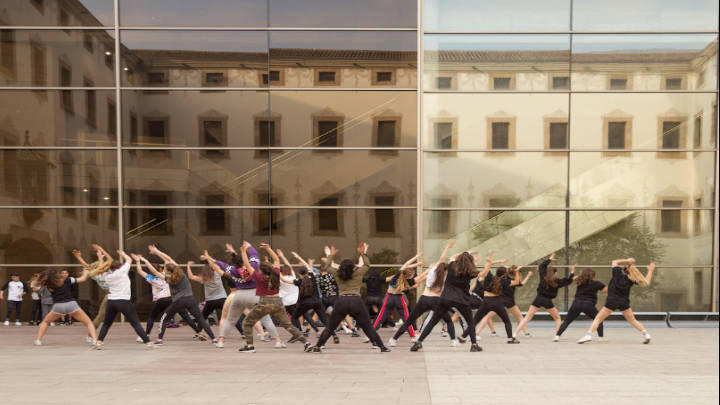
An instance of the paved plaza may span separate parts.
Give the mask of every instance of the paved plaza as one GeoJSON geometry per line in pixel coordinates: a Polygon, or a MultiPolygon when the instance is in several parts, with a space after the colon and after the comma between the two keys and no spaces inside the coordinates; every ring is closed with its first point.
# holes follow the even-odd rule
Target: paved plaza
{"type": "MultiPolygon", "coordinates": [[[[503,338],[482,335],[483,353],[470,353],[468,344],[450,348],[447,339],[435,333],[426,341],[424,353],[410,353],[408,337],[404,336],[390,354],[380,354],[356,338],[341,335],[341,345],[329,344],[323,355],[304,353],[299,342],[284,350],[273,349],[271,344],[258,342],[256,354],[240,354],[236,350],[241,343],[237,334],[227,341],[226,349],[216,349],[208,342],[193,342],[188,327],[168,330],[165,347],[150,352],[136,342],[129,325],[114,324],[103,351],[90,350],[83,340],[83,327],[56,326],[50,329],[41,348],[32,346],[35,327],[0,327],[0,403],[9,405],[24,404],[191,404],[195,405],[212,404],[510,404],[718,404],[718,324],[689,328],[667,328],[657,324],[647,323],[654,340],[649,346],[640,344],[640,335],[621,322],[608,325],[609,342],[578,345],[574,340],[582,335],[588,323],[576,322],[560,343],[551,343],[552,330],[546,321],[530,324],[533,337],[523,339],[520,345],[506,345],[503,338]]],[[[381,329],[383,340],[390,338],[391,329],[381,329]]]]}

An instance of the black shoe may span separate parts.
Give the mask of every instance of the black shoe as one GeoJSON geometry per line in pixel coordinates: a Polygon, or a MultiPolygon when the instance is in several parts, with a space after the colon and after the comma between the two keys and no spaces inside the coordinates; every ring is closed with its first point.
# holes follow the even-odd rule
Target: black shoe
{"type": "Polygon", "coordinates": [[[322,353],[322,351],[320,347],[314,346],[313,346],[311,350],[312,353],[322,353]]]}
{"type": "Polygon", "coordinates": [[[474,344],[472,344],[470,348],[470,352],[481,352],[483,349],[476,343],[474,344]]]}
{"type": "Polygon", "coordinates": [[[380,347],[380,352],[383,353],[391,352],[391,350],[385,346],[381,346],[383,347],[380,347]]]}
{"type": "Polygon", "coordinates": [[[309,352],[313,349],[313,345],[309,342],[306,342],[304,345],[304,350],[305,352],[309,352]]]}
{"type": "Polygon", "coordinates": [[[302,333],[304,337],[308,337],[309,335],[309,329],[308,331],[307,329],[302,332],[302,333]]]}
{"type": "Polygon", "coordinates": [[[352,337],[360,337],[359,332],[358,334],[357,330],[353,330],[351,336],[352,337]]]}
{"type": "Polygon", "coordinates": [[[507,341],[507,344],[519,344],[520,342],[519,340],[514,337],[512,339],[507,341]]]}
{"type": "Polygon", "coordinates": [[[288,343],[294,343],[298,341],[300,339],[297,337],[293,337],[295,336],[291,337],[288,341],[288,343]]]}
{"type": "Polygon", "coordinates": [[[466,339],[462,337],[458,337],[457,340],[459,343],[463,344],[467,342],[467,339],[466,339]]]}
{"type": "Polygon", "coordinates": [[[246,345],[245,346],[237,350],[240,352],[245,353],[255,353],[255,349],[254,346],[250,346],[246,345]]]}
{"type": "Polygon", "coordinates": [[[410,349],[410,351],[415,352],[422,350],[422,343],[418,341],[417,343],[416,341],[410,349]]]}
{"type": "Polygon", "coordinates": [[[340,340],[338,336],[336,335],[334,336],[333,337],[333,343],[335,344],[339,344],[340,342],[340,340]]]}

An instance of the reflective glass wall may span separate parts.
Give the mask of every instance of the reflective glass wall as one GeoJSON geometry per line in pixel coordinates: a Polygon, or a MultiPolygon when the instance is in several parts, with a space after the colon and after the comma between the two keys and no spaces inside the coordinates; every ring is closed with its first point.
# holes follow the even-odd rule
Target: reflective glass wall
{"type": "MultiPolygon", "coordinates": [[[[506,1],[424,0],[423,29],[421,146],[422,150],[422,244],[429,257],[435,256],[448,238],[458,238],[461,248],[491,251],[517,265],[534,265],[555,252],[562,274],[567,265],[596,268],[600,280],[608,282],[610,262],[616,258],[635,257],[639,263],[658,262],[659,269],[651,287],[634,289],[633,307],[639,311],[707,311],[717,307],[717,271],[713,268],[716,219],[718,23],[718,1],[675,2],[660,0],[638,2],[574,0],[533,1],[519,0],[506,1]]],[[[536,280],[517,292],[522,308],[534,297],[536,280]]],[[[571,287],[561,298],[565,309],[575,289],[571,287]]]]}

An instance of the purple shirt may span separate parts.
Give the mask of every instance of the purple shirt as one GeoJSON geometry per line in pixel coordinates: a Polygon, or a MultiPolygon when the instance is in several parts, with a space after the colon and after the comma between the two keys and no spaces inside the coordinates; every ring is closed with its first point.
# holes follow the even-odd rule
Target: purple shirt
{"type": "MultiPolygon", "coordinates": [[[[222,261],[216,260],[216,264],[224,270],[226,274],[228,274],[234,282],[236,289],[255,289],[257,286],[256,280],[250,276],[248,271],[244,267],[238,268],[222,261]]],[[[259,255],[255,248],[251,246],[247,251],[249,260],[251,265],[255,270],[259,270],[259,255]]]]}

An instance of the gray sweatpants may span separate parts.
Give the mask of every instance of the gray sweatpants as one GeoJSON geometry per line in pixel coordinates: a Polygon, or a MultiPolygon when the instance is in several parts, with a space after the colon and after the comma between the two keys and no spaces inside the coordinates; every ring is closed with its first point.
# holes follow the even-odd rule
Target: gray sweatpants
{"type": "MultiPolygon", "coordinates": [[[[232,301],[229,306],[227,318],[220,331],[219,336],[222,337],[227,337],[235,326],[235,325],[242,315],[245,309],[250,309],[259,302],[259,297],[255,295],[255,289],[238,289],[235,293],[232,301]]],[[[270,334],[273,339],[279,336],[276,328],[269,315],[265,315],[259,320],[265,330],[270,333],[270,334]]]]}

